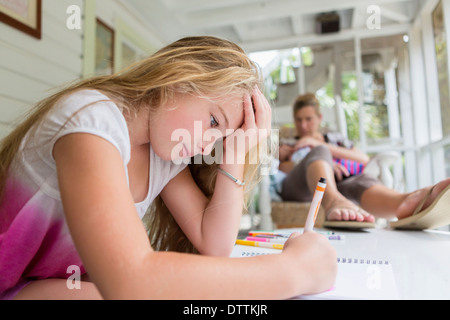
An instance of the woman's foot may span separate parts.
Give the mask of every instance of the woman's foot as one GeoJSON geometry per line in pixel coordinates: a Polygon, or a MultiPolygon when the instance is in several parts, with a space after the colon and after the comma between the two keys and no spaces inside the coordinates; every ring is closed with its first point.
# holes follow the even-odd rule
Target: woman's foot
{"type": "Polygon", "coordinates": [[[450,185],[450,178],[444,180],[433,186],[421,189],[413,192],[407,195],[405,199],[396,210],[396,215],[399,220],[408,217],[412,215],[420,204],[429,193],[431,194],[428,197],[420,210],[421,212],[431,205],[436,198],[446,187],[450,185]]]}
{"type": "Polygon", "coordinates": [[[372,223],[375,222],[375,217],[365,211],[356,205],[351,201],[342,196],[337,196],[332,200],[328,202],[324,207],[326,214],[326,221],[347,221],[368,222],[372,223]]]}

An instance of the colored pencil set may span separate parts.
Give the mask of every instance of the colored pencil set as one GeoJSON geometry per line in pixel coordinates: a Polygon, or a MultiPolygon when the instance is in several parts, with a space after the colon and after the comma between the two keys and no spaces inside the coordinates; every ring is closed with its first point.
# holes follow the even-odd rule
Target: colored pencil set
{"type": "MultiPolygon", "coordinates": [[[[266,248],[270,248],[282,250],[284,248],[284,244],[288,239],[292,233],[280,233],[261,231],[250,231],[248,235],[245,240],[237,240],[235,244],[242,245],[260,247],[266,248]]],[[[331,232],[318,231],[319,234],[326,236],[328,240],[344,240],[344,236],[331,232]]]]}

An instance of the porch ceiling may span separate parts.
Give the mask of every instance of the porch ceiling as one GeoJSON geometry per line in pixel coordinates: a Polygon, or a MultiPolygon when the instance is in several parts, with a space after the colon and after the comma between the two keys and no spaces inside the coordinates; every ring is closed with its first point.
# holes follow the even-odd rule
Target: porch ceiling
{"type": "Polygon", "coordinates": [[[122,2],[153,30],[157,33],[163,42],[168,43],[188,35],[214,35],[226,38],[239,44],[249,51],[276,49],[297,46],[301,44],[315,43],[330,39],[344,39],[356,34],[381,32],[394,34],[404,32],[414,20],[424,0],[277,0],[122,0],[122,2]],[[333,11],[340,15],[341,32],[335,34],[319,35],[315,34],[315,20],[318,14],[333,11]],[[367,21],[374,11],[368,12],[370,5],[379,8],[380,18],[380,30],[372,30],[367,27],[367,21]]]}

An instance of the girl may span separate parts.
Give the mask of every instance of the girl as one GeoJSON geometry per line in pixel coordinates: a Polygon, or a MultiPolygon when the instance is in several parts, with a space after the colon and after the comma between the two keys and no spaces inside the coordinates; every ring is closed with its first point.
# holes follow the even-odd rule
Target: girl
{"type": "Polygon", "coordinates": [[[300,294],[321,292],[332,287],[336,274],[335,252],[326,239],[313,233],[292,236],[282,254],[244,259],[228,259],[236,238],[245,196],[253,184],[257,168],[251,160],[252,152],[270,134],[271,108],[258,87],[260,81],[257,69],[240,48],[233,43],[212,37],[192,37],[179,40],[125,71],[112,76],[103,76],[79,82],[39,103],[36,110],[4,140],[1,147],[0,190],[2,195],[0,209],[0,296],[5,299],[66,299],[79,298],[136,299],[262,299],[287,298],[300,294]],[[195,155],[207,155],[221,142],[224,148],[215,148],[214,154],[222,152],[224,161],[212,164],[185,165],[195,155]],[[78,290],[69,290],[66,279],[78,270],[83,277],[78,290]],[[148,226],[147,231],[141,221],[144,216],[148,226]],[[233,141],[247,141],[244,146],[233,141]],[[152,202],[153,210],[145,214],[152,202]]]}

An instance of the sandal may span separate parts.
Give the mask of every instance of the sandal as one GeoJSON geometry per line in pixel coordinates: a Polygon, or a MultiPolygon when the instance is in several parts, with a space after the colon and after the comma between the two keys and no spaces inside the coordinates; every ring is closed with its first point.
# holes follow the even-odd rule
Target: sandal
{"type": "Polygon", "coordinates": [[[421,212],[423,206],[432,193],[433,188],[431,188],[429,192],[419,204],[414,212],[412,216],[390,223],[390,227],[398,229],[416,230],[433,229],[445,226],[450,224],[450,184],[440,193],[429,207],[421,212]]]}
{"type": "MultiPolygon", "coordinates": [[[[323,225],[323,227],[328,228],[335,228],[356,229],[366,229],[375,228],[376,224],[373,222],[348,221],[344,220],[326,220],[323,225]]],[[[327,211],[326,216],[327,218],[331,212],[337,209],[344,209],[355,210],[355,208],[351,207],[347,207],[335,206],[337,207],[333,207],[327,211]]],[[[356,210],[360,210],[359,208],[356,210]]]]}

